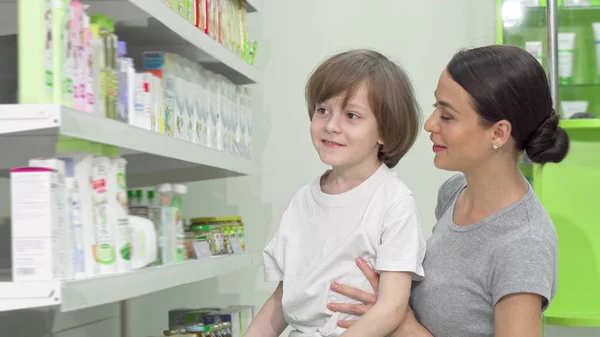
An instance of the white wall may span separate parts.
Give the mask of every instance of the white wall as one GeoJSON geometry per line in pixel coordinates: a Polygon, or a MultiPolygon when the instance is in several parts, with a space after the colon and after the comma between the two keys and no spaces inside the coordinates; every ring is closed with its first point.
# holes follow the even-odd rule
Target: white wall
{"type": "MultiPolygon", "coordinates": [[[[248,248],[252,250],[261,250],[274,232],[282,212],[294,192],[325,169],[314,152],[308,136],[309,122],[302,93],[309,72],[326,57],[341,50],[362,47],[375,48],[401,63],[412,79],[424,114],[428,114],[433,100],[433,93],[439,74],[457,48],[494,43],[494,0],[441,0],[386,0],[372,1],[346,0],[265,0],[263,15],[251,19],[252,33],[261,36],[257,61],[264,70],[263,84],[254,90],[255,127],[254,133],[255,156],[261,165],[257,176],[190,184],[190,190],[185,207],[188,216],[242,214],[246,220],[248,248]]],[[[127,323],[128,337],[159,336],[167,324],[167,310],[171,308],[239,304],[253,304],[259,307],[272,291],[274,285],[263,283],[261,268],[255,268],[231,275],[130,300],[127,323]]],[[[423,131],[414,147],[398,168],[399,174],[416,194],[425,234],[429,235],[434,222],[433,210],[438,186],[450,174],[433,168],[429,139],[423,131]]],[[[45,337],[51,326],[61,326],[47,322],[59,319],[72,328],[54,336],[96,337],[101,329],[109,337],[116,336],[118,329],[117,306],[109,306],[74,315],[42,315],[36,334],[21,334],[28,337],[45,337]],[[105,317],[109,320],[92,321],[91,317],[105,317]]],[[[569,330],[570,335],[582,337],[600,334],[599,330],[569,330]]],[[[546,336],[555,337],[567,335],[567,330],[548,329],[546,336]]],[[[10,322],[21,314],[0,314],[10,322]]],[[[6,211],[0,201],[0,216],[6,211]]],[[[6,189],[0,184],[0,193],[6,189]]]]}
{"type": "MultiPolygon", "coordinates": [[[[258,52],[259,66],[264,67],[263,87],[254,91],[255,106],[255,153],[262,166],[260,176],[190,184],[190,196],[186,199],[188,215],[214,215],[242,214],[246,220],[249,248],[255,250],[262,249],[276,229],[281,214],[294,192],[325,169],[314,152],[308,134],[309,121],[306,112],[303,94],[304,85],[311,70],[326,57],[341,50],[361,47],[376,48],[402,64],[412,79],[425,115],[429,113],[438,76],[457,48],[494,43],[494,1],[466,0],[441,1],[437,0],[402,1],[390,0],[369,2],[356,0],[265,0],[262,25],[256,24],[256,32],[262,34],[258,52]]],[[[132,321],[139,321],[146,317],[145,325],[131,327],[132,337],[141,337],[157,331],[166,325],[166,308],[233,303],[254,304],[259,308],[272,291],[273,285],[262,281],[262,269],[258,268],[196,285],[184,286],[179,290],[165,292],[133,301],[132,308],[139,313],[132,321]],[[163,303],[163,308],[157,307],[149,312],[143,309],[163,303]]],[[[433,209],[439,184],[450,174],[434,169],[428,135],[423,132],[412,150],[398,168],[399,173],[416,194],[425,232],[428,236],[434,223],[433,209]]],[[[564,331],[548,329],[547,337],[564,336],[564,331]]],[[[593,336],[582,332],[578,336],[593,336]]]]}

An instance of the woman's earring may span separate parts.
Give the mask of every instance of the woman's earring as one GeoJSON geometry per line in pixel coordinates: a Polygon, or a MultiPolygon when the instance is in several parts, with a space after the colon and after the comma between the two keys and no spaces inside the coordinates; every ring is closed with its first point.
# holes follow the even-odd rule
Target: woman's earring
{"type": "Polygon", "coordinates": [[[498,146],[494,144],[493,146],[492,144],[492,147],[494,150],[498,149],[498,146]]]}

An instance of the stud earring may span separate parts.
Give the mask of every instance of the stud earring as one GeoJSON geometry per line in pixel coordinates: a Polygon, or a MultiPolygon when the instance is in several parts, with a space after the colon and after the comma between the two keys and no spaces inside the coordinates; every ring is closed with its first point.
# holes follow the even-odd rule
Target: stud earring
{"type": "Polygon", "coordinates": [[[493,146],[492,144],[492,147],[494,150],[498,149],[498,146],[494,144],[493,146]]]}

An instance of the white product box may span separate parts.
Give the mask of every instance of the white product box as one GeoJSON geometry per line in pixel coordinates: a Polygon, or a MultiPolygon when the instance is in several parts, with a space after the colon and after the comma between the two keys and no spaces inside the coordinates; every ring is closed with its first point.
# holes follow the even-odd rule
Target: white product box
{"type": "Polygon", "coordinates": [[[64,274],[62,278],[68,279],[73,278],[75,273],[74,268],[74,255],[72,230],[70,220],[70,211],[66,186],[66,165],[64,161],[56,158],[35,158],[29,160],[29,167],[35,167],[48,168],[54,170],[57,176],[57,183],[56,187],[57,201],[61,210],[58,214],[58,235],[59,245],[64,248],[64,256],[60,256],[61,260],[59,262],[61,266],[64,265],[64,274]]]}
{"type": "Polygon", "coordinates": [[[62,279],[66,275],[64,262],[66,253],[64,245],[60,245],[60,234],[61,230],[59,220],[62,211],[57,189],[58,181],[58,176],[54,170],[47,168],[26,167],[13,169],[10,174],[11,184],[12,249],[12,269],[14,282],[27,281],[47,281],[57,279],[62,279]]]}

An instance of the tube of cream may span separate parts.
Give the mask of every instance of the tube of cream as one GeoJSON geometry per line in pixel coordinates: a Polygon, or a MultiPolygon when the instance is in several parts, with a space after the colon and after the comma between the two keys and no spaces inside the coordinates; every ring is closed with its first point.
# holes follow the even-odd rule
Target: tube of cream
{"type": "Polygon", "coordinates": [[[576,35],[574,32],[567,32],[563,33],[558,33],[558,66],[559,80],[560,84],[571,84],[573,76],[573,51],[575,43],[575,39],[576,35]]]}
{"type": "Polygon", "coordinates": [[[597,71],[597,76],[599,81],[600,79],[600,22],[597,22],[592,24],[594,33],[594,37],[596,49],[596,55],[597,71]]]}
{"type": "Polygon", "coordinates": [[[540,41],[527,41],[525,44],[525,49],[537,59],[540,64],[542,64],[542,57],[543,53],[542,42],[540,41]]]}
{"type": "Polygon", "coordinates": [[[588,106],[588,101],[561,101],[562,114],[562,118],[565,119],[570,119],[573,114],[578,113],[587,112],[588,106]]]}
{"type": "Polygon", "coordinates": [[[564,0],[563,2],[563,6],[566,7],[572,7],[585,6],[589,6],[591,5],[591,1],[589,0],[564,0]]]}

